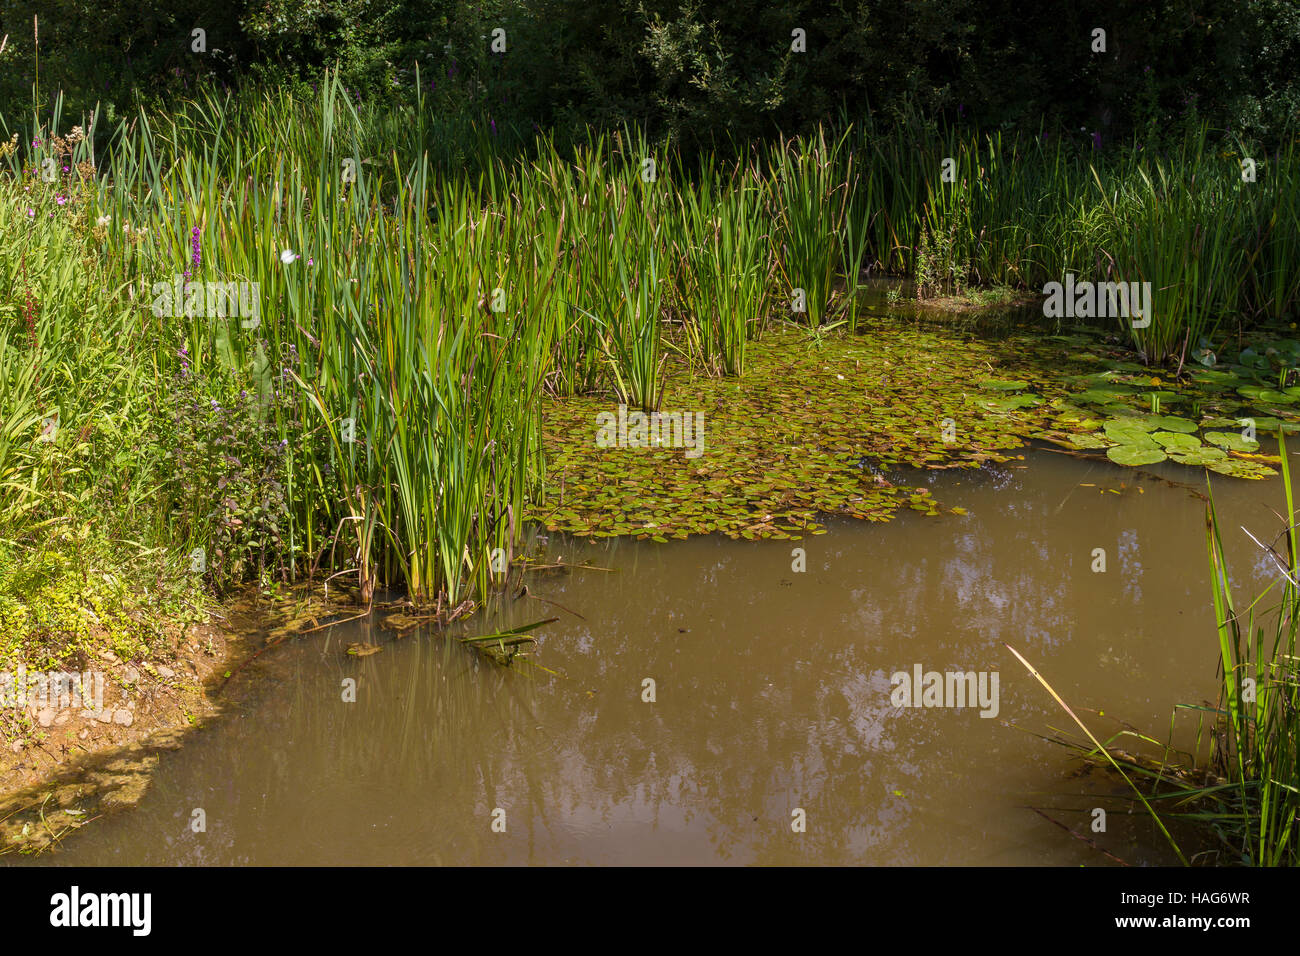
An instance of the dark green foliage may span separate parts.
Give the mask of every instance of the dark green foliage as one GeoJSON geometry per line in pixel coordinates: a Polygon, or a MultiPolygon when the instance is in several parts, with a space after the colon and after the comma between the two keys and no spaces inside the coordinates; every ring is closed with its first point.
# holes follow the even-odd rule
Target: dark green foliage
{"type": "Polygon", "coordinates": [[[279,83],[318,83],[324,68],[336,64],[353,96],[382,97],[416,83],[416,69],[433,108],[566,131],[637,124],[691,146],[804,132],[838,115],[896,117],[906,106],[957,125],[1062,133],[1085,143],[1137,136],[1154,147],[1201,122],[1274,142],[1300,108],[1300,85],[1294,65],[1300,53],[1300,12],[1290,0],[1158,0],[1149,3],[1027,4],[1014,0],[841,0],[830,2],[744,0],[715,4],[651,0],[179,0],[122,4],[112,0],[19,0],[0,7],[0,34],[9,38],[0,65],[0,114],[30,100],[38,69],[31,18],[40,16],[40,87],[45,99],[64,89],[72,114],[101,101],[121,113],[150,98],[192,95],[197,82],[233,83],[244,77],[279,83]],[[208,53],[191,52],[191,29],[207,30],[208,53]],[[492,30],[506,30],[507,52],[491,52],[492,30]],[[1106,52],[1093,52],[1092,30],[1106,30],[1106,52]],[[792,30],[805,30],[806,51],[792,51],[792,30]]]}

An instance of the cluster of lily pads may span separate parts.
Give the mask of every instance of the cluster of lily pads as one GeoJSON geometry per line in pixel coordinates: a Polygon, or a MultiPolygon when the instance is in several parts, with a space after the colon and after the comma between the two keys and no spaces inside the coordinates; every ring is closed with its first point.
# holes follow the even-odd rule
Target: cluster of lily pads
{"type": "Polygon", "coordinates": [[[1267,478],[1278,461],[1250,437],[1250,423],[1260,436],[1300,429],[1300,342],[1286,338],[1224,354],[1223,362],[1206,347],[1196,353],[1199,363],[1178,373],[1152,373],[1095,332],[990,340],[971,334],[882,319],[865,335],[822,340],[795,333],[770,335],[752,346],[751,363],[743,379],[691,378],[685,371],[671,378],[661,407],[664,411],[704,412],[704,451],[696,458],[669,447],[598,447],[597,415],[612,408],[607,397],[583,396],[550,400],[543,415],[551,492],[528,515],[553,530],[600,537],[630,535],[662,541],[715,531],[736,538],[790,538],[823,533],[826,514],[883,522],[905,507],[933,516],[942,510],[927,488],[910,486],[898,475],[901,468],[964,468],[1011,460],[1031,440],[1043,440],[1080,454],[1102,453],[1118,465],[1141,467],[1166,461],[1242,478],[1267,478]]]}
{"type": "Polygon", "coordinates": [[[677,377],[669,383],[661,408],[665,411],[704,413],[704,452],[693,459],[681,449],[654,447],[604,448],[595,444],[597,414],[611,409],[608,398],[576,397],[549,401],[543,417],[550,493],[529,515],[550,529],[600,537],[635,535],[661,541],[714,531],[736,538],[791,538],[824,532],[822,520],[827,513],[883,522],[904,507],[933,516],[941,513],[928,488],[906,486],[893,473],[902,467],[953,468],[1008,461],[1024,443],[1030,423],[981,411],[982,389],[967,385],[998,360],[1001,350],[993,344],[888,322],[872,335],[829,339],[820,347],[804,333],[774,334],[752,344],[745,375],[739,379],[677,377]]]}
{"type": "MultiPolygon", "coordinates": [[[[1050,424],[1029,434],[1074,450],[1103,450],[1111,462],[1136,468],[1168,461],[1239,478],[1258,479],[1275,475],[1276,455],[1261,454],[1259,437],[1300,430],[1300,385],[1291,384],[1300,374],[1300,341],[1276,338],[1257,349],[1247,347],[1225,353],[1227,360],[1221,362],[1207,345],[1193,353],[1198,362],[1174,374],[1155,374],[1116,351],[1109,356],[1095,335],[1077,334],[1052,338],[1065,346],[1091,346],[1085,351],[1067,352],[1056,383],[1049,387],[1050,424]]],[[[1041,399],[1031,393],[1015,388],[1011,397],[1035,404],[1041,399]]]]}

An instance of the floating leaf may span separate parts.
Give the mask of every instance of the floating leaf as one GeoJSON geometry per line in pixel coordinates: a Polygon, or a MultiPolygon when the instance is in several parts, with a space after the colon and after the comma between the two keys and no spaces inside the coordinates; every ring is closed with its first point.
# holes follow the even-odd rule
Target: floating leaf
{"type": "Polygon", "coordinates": [[[1118,464],[1132,467],[1158,463],[1166,459],[1166,453],[1153,443],[1149,446],[1130,444],[1122,444],[1111,447],[1107,451],[1108,458],[1118,464]]]}
{"type": "Polygon", "coordinates": [[[1231,432],[1212,431],[1204,433],[1204,439],[1213,444],[1232,451],[1251,452],[1258,450],[1260,444],[1256,441],[1249,441],[1243,438],[1239,433],[1231,432]]]}
{"type": "Polygon", "coordinates": [[[1218,463],[1227,459],[1227,453],[1221,449],[1202,445],[1185,452],[1170,450],[1170,459],[1178,463],[1198,467],[1203,467],[1218,463]]]}
{"type": "Polygon", "coordinates": [[[1077,449],[1098,449],[1108,447],[1108,443],[1102,438],[1094,434],[1082,433],[1070,436],[1067,440],[1068,444],[1077,449]]]}
{"type": "Polygon", "coordinates": [[[1146,419],[1156,427],[1165,431],[1190,434],[1195,432],[1198,427],[1196,423],[1188,419],[1176,416],[1160,415],[1154,415],[1146,419]]]}
{"type": "Polygon", "coordinates": [[[1278,474],[1274,469],[1252,462],[1227,458],[1209,466],[1214,472],[1234,477],[1257,480],[1278,474]]]}
{"type": "Polygon", "coordinates": [[[1154,427],[1145,422],[1134,420],[1117,421],[1113,420],[1105,423],[1104,430],[1107,438],[1113,441],[1127,444],[1152,445],[1149,433],[1154,427]]]}
{"type": "Polygon", "coordinates": [[[1166,449],[1170,454],[1181,453],[1202,447],[1199,439],[1192,435],[1172,432],[1156,432],[1151,436],[1154,441],[1166,449]]]}
{"type": "Polygon", "coordinates": [[[990,378],[988,379],[977,380],[974,384],[981,388],[1002,391],[1017,391],[1025,389],[1029,387],[1029,383],[1025,381],[1018,381],[990,378]]]}
{"type": "Polygon", "coordinates": [[[1247,385],[1238,388],[1237,393],[1245,397],[1258,401],[1270,404],[1290,404],[1300,400],[1300,395],[1293,395],[1273,389],[1247,385]]]}

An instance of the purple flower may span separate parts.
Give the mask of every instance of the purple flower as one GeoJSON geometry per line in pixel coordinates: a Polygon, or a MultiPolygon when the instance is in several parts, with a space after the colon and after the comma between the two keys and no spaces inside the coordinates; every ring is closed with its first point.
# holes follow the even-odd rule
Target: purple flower
{"type": "Polygon", "coordinates": [[[490,120],[490,124],[493,136],[497,135],[497,130],[494,118],[490,120]]]}
{"type": "Polygon", "coordinates": [[[1100,132],[1093,132],[1091,135],[1093,149],[1100,149],[1101,145],[1101,136],[1100,132]]]}

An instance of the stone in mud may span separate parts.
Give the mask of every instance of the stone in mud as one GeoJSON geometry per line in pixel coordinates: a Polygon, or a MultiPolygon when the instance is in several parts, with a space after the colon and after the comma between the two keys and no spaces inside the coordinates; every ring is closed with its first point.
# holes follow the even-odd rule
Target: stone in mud
{"type": "Polygon", "coordinates": [[[168,666],[159,664],[155,668],[160,677],[167,679],[171,679],[175,677],[175,671],[168,666]]]}
{"type": "Polygon", "coordinates": [[[90,733],[89,728],[83,728],[78,735],[78,739],[84,740],[88,738],[90,733]]]}
{"type": "Polygon", "coordinates": [[[56,713],[52,708],[47,707],[40,710],[37,715],[37,721],[41,727],[49,727],[55,719],[56,713]]]}
{"type": "Polygon", "coordinates": [[[54,719],[53,723],[57,726],[61,726],[65,724],[69,721],[70,715],[66,713],[62,713],[54,719]]]}
{"type": "Polygon", "coordinates": [[[22,752],[23,746],[20,741],[14,741],[11,746],[11,751],[15,754],[19,754],[22,752]]]}
{"type": "Polygon", "coordinates": [[[131,711],[123,708],[116,711],[113,717],[113,721],[118,724],[127,727],[132,725],[134,717],[131,711]]]}
{"type": "Polygon", "coordinates": [[[128,666],[124,672],[124,678],[129,683],[134,683],[138,681],[139,677],[139,671],[133,666],[128,666]]]}
{"type": "Polygon", "coordinates": [[[102,723],[111,723],[113,720],[114,712],[110,708],[105,708],[102,710],[91,714],[92,717],[102,723]]]}

